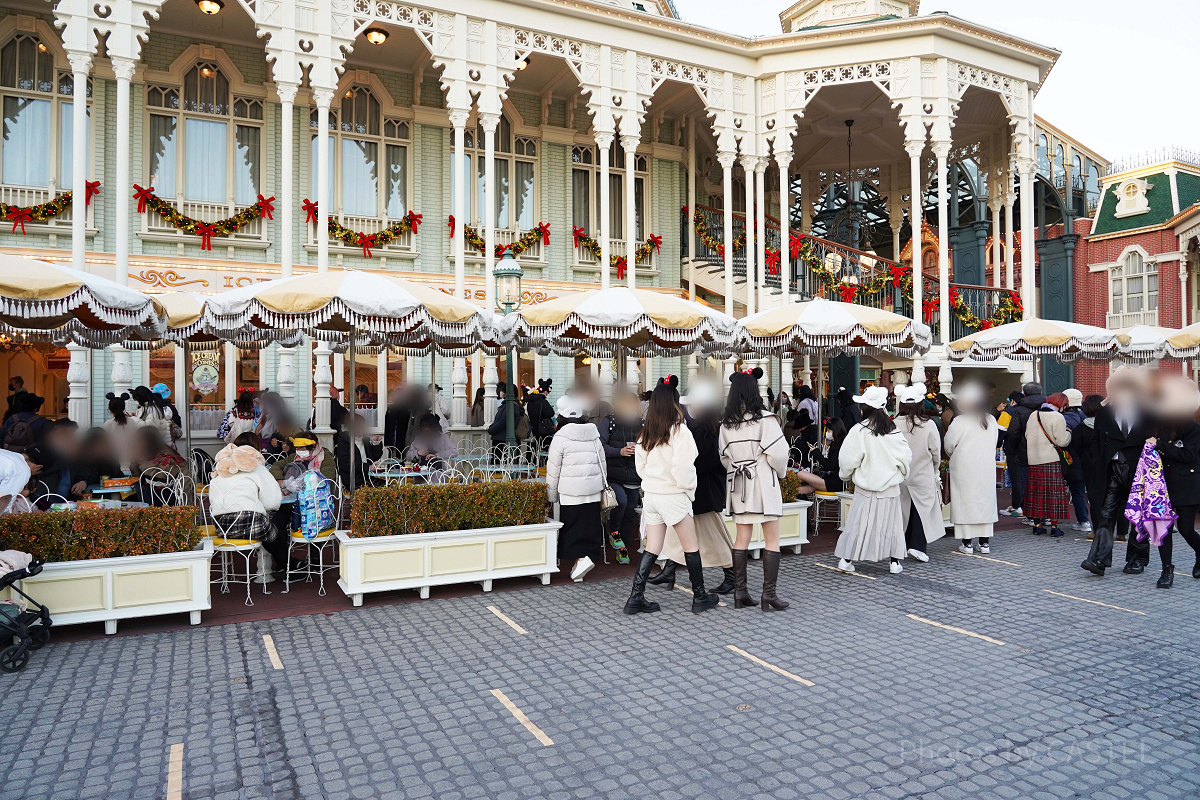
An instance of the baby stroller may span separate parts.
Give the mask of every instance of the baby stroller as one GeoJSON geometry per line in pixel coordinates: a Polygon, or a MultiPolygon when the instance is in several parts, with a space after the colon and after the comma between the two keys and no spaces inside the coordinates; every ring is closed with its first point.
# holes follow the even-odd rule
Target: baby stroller
{"type": "Polygon", "coordinates": [[[9,645],[0,650],[0,673],[14,673],[23,670],[28,663],[30,651],[37,650],[48,643],[52,623],[48,608],[38,603],[14,585],[17,581],[40,574],[44,562],[34,560],[26,567],[0,576],[0,590],[10,588],[29,602],[30,607],[22,612],[16,604],[0,602],[0,639],[9,640],[16,639],[18,643],[9,645]]]}

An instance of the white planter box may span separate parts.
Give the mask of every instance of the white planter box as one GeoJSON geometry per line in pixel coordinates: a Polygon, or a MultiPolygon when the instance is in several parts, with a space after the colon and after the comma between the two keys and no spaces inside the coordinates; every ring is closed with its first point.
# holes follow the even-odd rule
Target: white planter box
{"type": "MultiPolygon", "coordinates": [[[[793,554],[800,554],[802,544],[810,543],[807,537],[807,520],[808,510],[813,504],[809,501],[796,501],[782,504],[783,513],[780,519],[780,550],[791,547],[793,554]]],[[[765,544],[761,525],[755,524],[748,549],[752,558],[759,558],[765,544]]],[[[725,517],[725,524],[732,540],[736,536],[736,527],[731,517],[725,517]]]]}
{"type": "Polygon", "coordinates": [[[202,611],[211,609],[209,570],[213,553],[211,544],[207,539],[197,551],[50,563],[37,576],[18,582],[21,589],[49,609],[54,627],[104,621],[106,634],[115,634],[118,620],[189,612],[192,625],[199,624],[202,611]]]}
{"type": "Polygon", "coordinates": [[[365,593],[417,588],[422,599],[428,599],[430,586],[479,582],[485,592],[492,590],[492,580],[516,577],[539,576],[544,586],[549,583],[551,574],[558,571],[556,560],[557,538],[561,523],[552,521],[541,524],[375,537],[354,537],[349,530],[338,530],[340,573],[338,584],[356,606],[360,606],[365,593]]]}

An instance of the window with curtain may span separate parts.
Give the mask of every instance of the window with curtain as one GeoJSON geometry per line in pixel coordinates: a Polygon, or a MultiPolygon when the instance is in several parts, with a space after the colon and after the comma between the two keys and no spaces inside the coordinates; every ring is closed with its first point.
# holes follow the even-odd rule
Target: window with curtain
{"type": "Polygon", "coordinates": [[[1044,133],[1038,136],[1036,151],[1036,160],[1038,172],[1044,176],[1049,176],[1051,167],[1050,165],[1049,146],[1048,138],[1044,133]]]}
{"type": "MultiPolygon", "coordinates": [[[[56,69],[54,51],[35,34],[19,33],[0,45],[0,110],[3,114],[2,133],[0,140],[0,182],[6,185],[67,191],[71,188],[73,161],[73,102],[73,81],[69,72],[56,69]]],[[[89,79],[86,94],[90,101],[92,85],[89,79]]],[[[84,111],[90,118],[90,106],[84,111]]]]}
{"type": "MultiPolygon", "coordinates": [[[[511,123],[506,116],[502,116],[496,131],[494,171],[495,191],[494,208],[496,229],[523,231],[531,229],[538,223],[537,199],[537,171],[538,145],[535,139],[514,135],[511,123]]],[[[484,226],[486,159],[486,131],[478,124],[473,128],[468,128],[464,141],[465,165],[475,177],[475,191],[471,192],[466,215],[473,225],[484,226]]],[[[459,183],[455,179],[458,173],[452,166],[451,201],[459,183]]]]}
{"type": "Polygon", "coordinates": [[[1120,315],[1140,315],[1158,310],[1158,271],[1147,266],[1142,255],[1135,251],[1127,254],[1119,265],[1110,271],[1110,312],[1120,320],[1120,325],[1135,324],[1143,319],[1123,318],[1120,315]]]}
{"type": "Polygon", "coordinates": [[[160,197],[200,203],[252,205],[262,191],[262,127],[264,108],[262,99],[234,96],[229,77],[214,62],[200,61],[186,71],[179,86],[147,85],[148,128],[145,179],[160,197]]]}
{"type": "MultiPolygon", "coordinates": [[[[597,149],[590,146],[575,146],[572,152],[572,208],[573,224],[584,229],[592,236],[598,238],[600,233],[599,170],[597,149]]],[[[612,239],[623,239],[625,235],[625,155],[619,143],[614,142],[609,152],[609,232],[612,239]]],[[[635,238],[642,240],[648,235],[644,224],[646,183],[648,178],[648,158],[639,154],[635,159],[634,207],[635,215],[635,238]]]]}
{"type": "MultiPolygon", "coordinates": [[[[330,111],[329,135],[331,214],[357,217],[399,219],[409,212],[410,145],[411,127],[408,121],[384,116],[381,102],[368,86],[355,85],[344,90],[339,101],[330,111]]],[[[317,198],[317,158],[315,134],[310,141],[310,198],[317,198]]],[[[310,115],[310,128],[316,130],[318,112],[314,108],[310,115]]]]}

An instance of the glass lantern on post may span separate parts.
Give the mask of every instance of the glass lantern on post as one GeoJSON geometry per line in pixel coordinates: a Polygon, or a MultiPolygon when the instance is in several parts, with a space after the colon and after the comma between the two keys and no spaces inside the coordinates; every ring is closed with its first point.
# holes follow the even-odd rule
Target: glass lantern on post
{"type": "MultiPolygon", "coordinates": [[[[519,264],[507,251],[493,271],[495,281],[497,310],[506,316],[520,308],[522,297],[521,283],[523,272],[519,264]]],[[[506,427],[506,441],[509,446],[516,446],[515,429],[515,401],[516,397],[513,350],[511,346],[506,349],[505,413],[506,427]]]]}

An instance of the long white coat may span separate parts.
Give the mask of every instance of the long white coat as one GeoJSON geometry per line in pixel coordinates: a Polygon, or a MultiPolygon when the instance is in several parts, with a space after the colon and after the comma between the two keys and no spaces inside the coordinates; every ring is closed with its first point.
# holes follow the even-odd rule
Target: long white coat
{"type": "Polygon", "coordinates": [[[900,486],[903,525],[907,528],[912,507],[916,507],[927,541],[932,542],[944,536],[945,532],[941,509],[939,474],[941,455],[941,438],[936,425],[928,420],[921,420],[911,431],[908,419],[899,417],[894,421],[911,449],[912,457],[908,475],[900,486]]]}
{"type": "Polygon", "coordinates": [[[979,416],[975,414],[964,414],[955,418],[947,430],[944,447],[949,456],[949,473],[951,488],[951,521],[956,525],[989,524],[998,521],[997,498],[995,488],[998,426],[992,415],[986,414],[987,429],[981,427],[979,416]]]}

